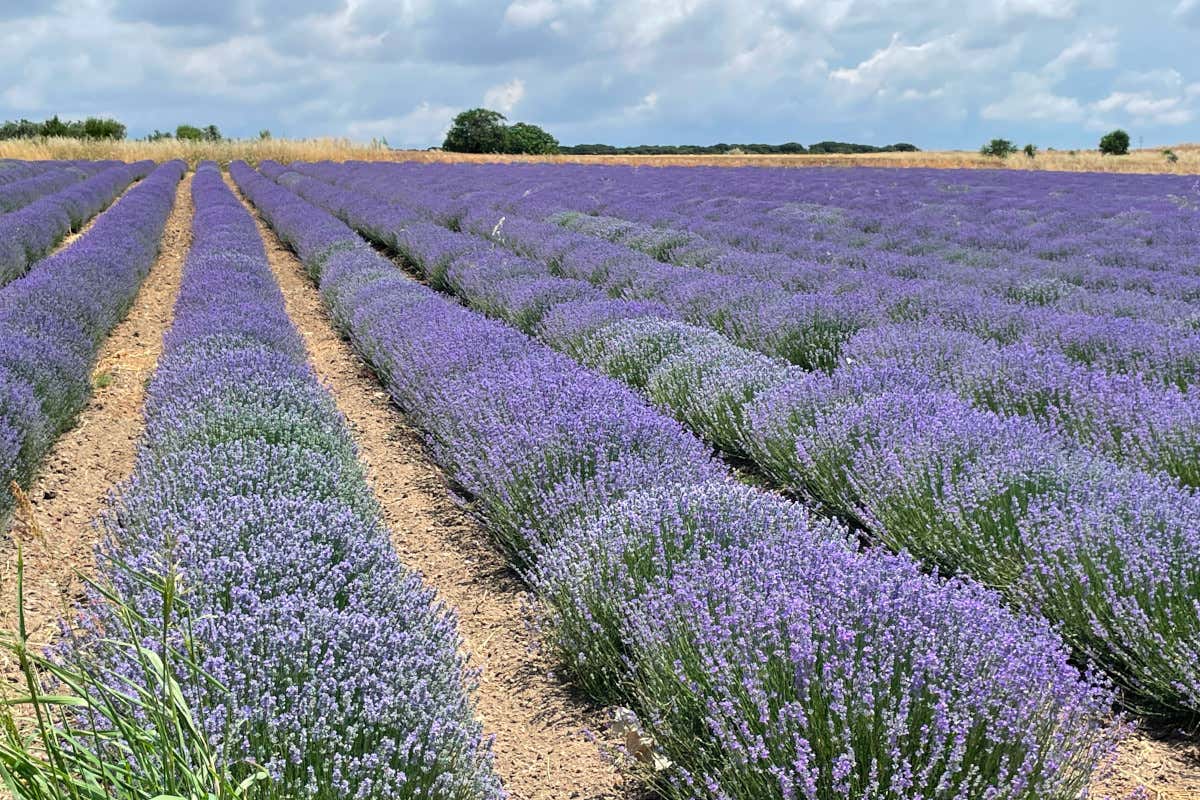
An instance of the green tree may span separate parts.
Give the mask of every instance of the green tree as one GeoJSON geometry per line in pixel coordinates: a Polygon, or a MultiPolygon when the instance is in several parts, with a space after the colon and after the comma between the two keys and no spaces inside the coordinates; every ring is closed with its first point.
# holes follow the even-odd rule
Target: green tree
{"type": "Polygon", "coordinates": [[[1099,148],[1101,153],[1107,155],[1124,155],[1128,154],[1130,142],[1130,137],[1128,133],[1121,129],[1116,129],[1106,134],[1100,139],[1099,148]]]}
{"type": "Polygon", "coordinates": [[[506,120],[504,114],[480,107],[462,112],[456,116],[443,143],[443,149],[454,152],[477,153],[494,153],[501,152],[505,146],[506,120]]]}
{"type": "Polygon", "coordinates": [[[518,122],[506,128],[504,132],[504,143],[503,152],[507,153],[539,155],[559,153],[559,144],[557,139],[539,126],[518,122]]]}
{"type": "Polygon", "coordinates": [[[1024,145],[1023,151],[1026,157],[1030,159],[1034,159],[1037,156],[1038,150],[1037,146],[1031,143],[1024,145]]]}
{"type": "Polygon", "coordinates": [[[223,138],[218,126],[210,124],[203,129],[203,139],[207,141],[220,142],[223,138]]]}
{"type": "Polygon", "coordinates": [[[115,119],[89,117],[83,122],[82,131],[84,137],[91,139],[107,139],[120,140],[126,138],[126,126],[115,119]]]}
{"type": "Polygon", "coordinates": [[[271,130],[267,129],[260,130],[258,135],[260,140],[270,140],[272,137],[271,130]]]}
{"type": "Polygon", "coordinates": [[[985,156],[1003,159],[1016,152],[1017,152],[1017,147],[1012,141],[1001,138],[996,138],[981,147],[980,153],[985,156]]]}
{"type": "Polygon", "coordinates": [[[41,127],[41,135],[49,137],[55,137],[67,135],[69,129],[66,123],[62,122],[56,114],[51,118],[46,120],[41,127]]]}
{"type": "Polygon", "coordinates": [[[175,138],[180,140],[199,141],[203,139],[204,133],[200,128],[186,124],[182,124],[176,127],[175,138]]]}

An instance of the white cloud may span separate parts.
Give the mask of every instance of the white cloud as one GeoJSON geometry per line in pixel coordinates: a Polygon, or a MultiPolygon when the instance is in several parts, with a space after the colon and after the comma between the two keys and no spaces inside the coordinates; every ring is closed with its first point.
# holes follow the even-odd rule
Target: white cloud
{"type": "Polygon", "coordinates": [[[1181,0],[1173,13],[1173,17],[1189,25],[1200,27],[1200,0],[1181,0]]]}
{"type": "Polygon", "coordinates": [[[1155,96],[1148,92],[1133,92],[1117,91],[1092,104],[1092,109],[1103,114],[1118,114],[1130,119],[1135,123],[1174,126],[1188,123],[1195,117],[1194,111],[1186,105],[1186,97],[1182,95],[1167,97],[1155,96]]]}
{"type": "Polygon", "coordinates": [[[1084,107],[1077,99],[1055,93],[1044,78],[1030,73],[1019,73],[1013,77],[1010,93],[1000,100],[984,106],[979,113],[983,119],[1017,122],[1031,121],[1068,123],[1080,121],[1085,115],[1084,107]]]}
{"type": "Polygon", "coordinates": [[[829,74],[831,82],[860,95],[904,94],[910,90],[918,90],[924,85],[930,91],[961,80],[966,75],[991,71],[1012,60],[1021,44],[1014,40],[996,47],[973,48],[966,45],[963,34],[954,33],[914,45],[904,43],[900,34],[894,34],[888,46],[877,51],[854,67],[833,69],[829,74]]]}
{"type": "Polygon", "coordinates": [[[1073,18],[1077,10],[1076,0],[996,0],[996,10],[999,17],[1003,20],[1026,16],[1030,16],[1058,20],[1065,20],[1073,18]]]}
{"type": "Polygon", "coordinates": [[[1089,33],[1083,38],[1066,47],[1051,61],[1045,66],[1045,73],[1058,79],[1065,75],[1070,67],[1078,64],[1090,69],[1102,69],[1114,66],[1116,62],[1117,44],[1116,31],[1109,29],[1089,33]]]}
{"type": "Polygon", "coordinates": [[[485,93],[483,102],[485,107],[497,110],[506,115],[511,114],[525,95],[525,84],[521,79],[516,78],[506,83],[490,87],[485,93]]]}
{"type": "Polygon", "coordinates": [[[425,101],[403,116],[350,121],[347,126],[348,135],[358,140],[386,138],[391,146],[419,148],[440,144],[449,128],[453,118],[461,109],[448,106],[432,104],[425,101]]]}
{"type": "Polygon", "coordinates": [[[555,18],[559,10],[558,4],[552,0],[514,0],[505,10],[503,21],[507,24],[517,28],[527,28],[539,26],[555,18]]]}

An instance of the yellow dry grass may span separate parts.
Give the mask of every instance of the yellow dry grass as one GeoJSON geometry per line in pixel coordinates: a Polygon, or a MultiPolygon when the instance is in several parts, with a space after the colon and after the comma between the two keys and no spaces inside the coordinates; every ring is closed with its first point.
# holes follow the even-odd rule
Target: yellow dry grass
{"type": "Polygon", "coordinates": [[[117,159],[127,161],[146,159],[160,161],[181,158],[193,165],[208,158],[224,164],[239,159],[254,163],[267,159],[282,161],[353,160],[444,162],[534,162],[643,165],[648,166],[762,166],[781,167],[848,166],[966,168],[1141,173],[1200,174],[1200,144],[1172,145],[1177,161],[1171,163],[1160,148],[1138,149],[1123,157],[1104,156],[1094,150],[1068,151],[1044,151],[1032,160],[1019,153],[1004,160],[984,157],[972,151],[939,151],[845,155],[763,155],[743,154],[688,156],[530,156],[476,155],[430,151],[395,150],[333,138],[294,140],[283,139],[194,142],[174,140],[146,141],[90,141],[60,138],[0,141],[0,158],[36,159],[117,159]]]}

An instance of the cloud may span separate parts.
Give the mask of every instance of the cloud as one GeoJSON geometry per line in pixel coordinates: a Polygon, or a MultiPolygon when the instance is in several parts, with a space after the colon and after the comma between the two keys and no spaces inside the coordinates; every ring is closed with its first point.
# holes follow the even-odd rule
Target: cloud
{"type": "Polygon", "coordinates": [[[1181,0],[1171,16],[1187,25],[1200,28],[1200,0],[1181,0]]]}
{"type": "Polygon", "coordinates": [[[1109,29],[1091,32],[1084,37],[1067,46],[1051,61],[1046,66],[1044,70],[1048,75],[1060,78],[1066,74],[1070,68],[1077,65],[1092,69],[1100,69],[1112,67],[1116,64],[1117,42],[1116,31],[1109,29]]]}
{"type": "Polygon", "coordinates": [[[511,114],[525,95],[525,86],[523,81],[517,77],[506,83],[490,87],[485,93],[483,102],[485,107],[497,110],[506,115],[511,114]]]}
{"type": "Polygon", "coordinates": [[[216,124],[227,134],[253,136],[263,127],[280,136],[347,136],[421,146],[436,145],[455,111],[485,103],[544,126],[564,142],[605,141],[617,144],[735,141],[911,141],[928,148],[973,146],[993,135],[998,120],[1017,138],[1035,130],[1040,144],[1068,147],[1094,144],[1089,126],[1120,123],[1148,139],[1173,140],[1200,105],[1200,63],[1192,57],[1200,0],[1170,0],[1165,14],[1130,14],[1124,5],[1057,0],[768,0],[751,4],[730,0],[504,0],[216,0],[187,4],[142,0],[32,0],[0,3],[0,119],[68,113],[113,113],[127,123],[133,136],[182,123],[216,124]]]}
{"type": "Polygon", "coordinates": [[[355,139],[386,139],[393,147],[425,147],[432,143],[439,143],[445,138],[453,117],[463,109],[435,104],[425,101],[406,114],[398,117],[389,117],[351,121],[347,127],[348,134],[355,139]]]}
{"type": "Polygon", "coordinates": [[[1026,121],[1068,123],[1080,121],[1085,115],[1084,106],[1075,98],[1056,94],[1045,79],[1037,75],[1026,73],[1021,73],[1013,77],[1010,93],[1002,99],[984,106],[979,113],[983,119],[1016,122],[1026,121]]]}
{"type": "Polygon", "coordinates": [[[1186,95],[1165,96],[1156,96],[1148,92],[1131,92],[1117,91],[1092,104],[1092,109],[1100,114],[1111,115],[1115,113],[1138,124],[1173,126],[1185,124],[1191,121],[1195,116],[1194,110],[1186,105],[1187,99],[1186,95]]]}

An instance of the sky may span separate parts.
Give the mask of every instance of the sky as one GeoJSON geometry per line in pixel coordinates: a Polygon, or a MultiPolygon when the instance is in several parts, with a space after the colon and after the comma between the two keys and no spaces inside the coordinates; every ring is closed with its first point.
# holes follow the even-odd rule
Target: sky
{"type": "Polygon", "coordinates": [[[455,112],[482,105],[545,127],[565,144],[602,142],[616,145],[843,140],[879,144],[907,141],[926,149],[973,149],[994,136],[1059,148],[1094,147],[1101,132],[1120,126],[1148,147],[1200,139],[1200,0],[1091,1],[1087,0],[663,0],[654,3],[627,0],[190,0],[175,3],[146,0],[0,0],[0,119],[111,116],[126,122],[133,137],[182,124],[217,125],[227,136],[255,136],[261,128],[286,137],[340,136],[362,141],[384,137],[394,148],[438,145],[455,112]]]}

